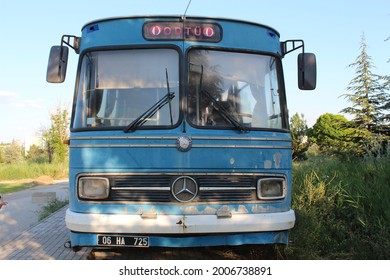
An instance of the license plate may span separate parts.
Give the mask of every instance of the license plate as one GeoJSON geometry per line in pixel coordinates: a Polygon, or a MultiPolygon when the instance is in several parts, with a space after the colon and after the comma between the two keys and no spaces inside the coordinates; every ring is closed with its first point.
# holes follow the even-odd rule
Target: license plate
{"type": "Polygon", "coordinates": [[[97,245],[102,246],[109,246],[130,247],[149,247],[149,237],[141,236],[135,236],[113,235],[98,235],[97,245]]]}

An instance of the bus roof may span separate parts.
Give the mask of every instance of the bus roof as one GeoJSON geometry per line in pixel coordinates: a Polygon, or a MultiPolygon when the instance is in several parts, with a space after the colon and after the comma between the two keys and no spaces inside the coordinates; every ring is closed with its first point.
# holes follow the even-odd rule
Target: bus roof
{"type": "Polygon", "coordinates": [[[126,19],[138,19],[142,18],[149,19],[174,19],[183,20],[183,16],[185,20],[210,20],[225,21],[241,23],[245,24],[254,25],[272,30],[278,37],[280,37],[280,33],[278,31],[271,27],[266,25],[254,22],[236,19],[224,18],[214,17],[192,16],[172,15],[145,15],[141,16],[131,16],[113,17],[94,20],[85,24],[82,28],[82,30],[88,26],[94,24],[107,21],[112,21],[126,19]]]}

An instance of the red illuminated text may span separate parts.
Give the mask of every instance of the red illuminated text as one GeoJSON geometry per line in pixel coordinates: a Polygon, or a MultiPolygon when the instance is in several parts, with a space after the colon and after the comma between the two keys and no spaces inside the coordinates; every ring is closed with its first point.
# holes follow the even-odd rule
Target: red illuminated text
{"type": "Polygon", "coordinates": [[[147,22],[144,26],[144,37],[149,40],[180,40],[184,39],[188,40],[201,41],[217,42],[221,40],[221,29],[219,25],[215,24],[208,23],[190,22],[183,23],[179,22],[147,22]]]}

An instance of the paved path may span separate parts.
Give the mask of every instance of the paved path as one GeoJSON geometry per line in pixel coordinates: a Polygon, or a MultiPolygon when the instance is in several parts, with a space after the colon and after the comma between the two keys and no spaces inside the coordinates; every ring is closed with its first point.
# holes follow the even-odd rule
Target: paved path
{"type": "Polygon", "coordinates": [[[26,230],[5,243],[0,244],[0,260],[74,260],[87,259],[92,249],[84,248],[77,252],[73,252],[73,250],[64,247],[64,243],[69,240],[69,232],[65,225],[65,213],[67,206],[64,207],[47,218],[26,230]]]}
{"type": "Polygon", "coordinates": [[[66,206],[40,222],[38,220],[39,212],[51,199],[68,200],[69,196],[69,185],[67,181],[62,181],[55,184],[46,186],[36,186],[27,190],[17,192],[4,195],[4,200],[8,202],[7,206],[2,208],[0,214],[0,260],[48,260],[87,259],[90,252],[90,248],[85,248],[76,253],[71,249],[64,247],[64,243],[69,240],[69,232],[65,225],[65,216],[66,206]]]}
{"type": "Polygon", "coordinates": [[[2,208],[0,212],[0,244],[1,244],[12,239],[23,231],[28,229],[38,223],[38,219],[40,212],[46,204],[48,204],[50,200],[54,199],[61,200],[69,200],[69,186],[68,181],[60,181],[54,184],[43,186],[36,186],[25,190],[3,195],[4,200],[8,202],[7,206],[2,208]]]}

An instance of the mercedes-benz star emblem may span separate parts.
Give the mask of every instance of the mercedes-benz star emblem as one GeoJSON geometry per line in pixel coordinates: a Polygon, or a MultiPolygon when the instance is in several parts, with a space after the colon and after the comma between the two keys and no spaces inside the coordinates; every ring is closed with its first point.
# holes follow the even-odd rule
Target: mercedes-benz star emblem
{"type": "Polygon", "coordinates": [[[176,143],[177,149],[183,152],[185,152],[191,149],[192,145],[192,139],[186,136],[180,136],[179,138],[178,136],[176,143]]]}
{"type": "Polygon", "coordinates": [[[196,182],[193,178],[186,176],[181,176],[176,179],[173,183],[171,188],[172,194],[177,201],[182,202],[189,202],[193,200],[196,196],[198,192],[198,187],[196,182]]]}

